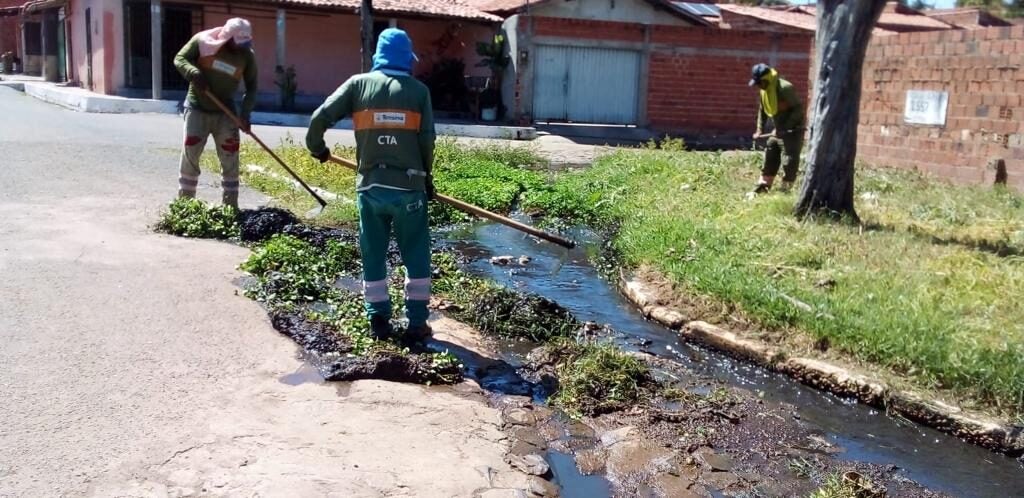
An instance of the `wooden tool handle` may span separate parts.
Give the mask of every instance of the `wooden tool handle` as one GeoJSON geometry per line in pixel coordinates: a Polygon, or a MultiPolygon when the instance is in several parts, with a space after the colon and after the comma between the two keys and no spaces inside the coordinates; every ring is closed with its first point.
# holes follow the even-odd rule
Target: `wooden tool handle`
{"type": "MultiPolygon", "coordinates": [[[[435,194],[436,199],[464,212],[505,225],[528,234],[570,249],[575,247],[576,243],[569,239],[543,231],[482,208],[442,194],[435,194]]],[[[331,155],[330,160],[335,163],[339,164],[354,170],[358,170],[358,165],[346,159],[331,155]]]]}

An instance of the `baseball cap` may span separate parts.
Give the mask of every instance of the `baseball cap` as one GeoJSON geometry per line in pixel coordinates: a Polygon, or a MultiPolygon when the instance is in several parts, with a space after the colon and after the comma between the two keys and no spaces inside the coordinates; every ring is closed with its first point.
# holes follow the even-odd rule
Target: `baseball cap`
{"type": "Polygon", "coordinates": [[[757,63],[752,68],[752,79],[749,81],[748,86],[753,86],[757,84],[761,79],[771,71],[771,67],[766,64],[762,63],[757,63]]]}

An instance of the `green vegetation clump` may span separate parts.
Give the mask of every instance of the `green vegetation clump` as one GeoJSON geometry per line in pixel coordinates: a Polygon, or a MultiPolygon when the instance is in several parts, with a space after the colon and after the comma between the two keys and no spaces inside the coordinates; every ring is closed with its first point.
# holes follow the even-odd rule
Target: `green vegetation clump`
{"type": "Polygon", "coordinates": [[[557,359],[556,368],[558,379],[558,390],[551,402],[573,416],[587,415],[592,416],[619,410],[642,401],[652,394],[657,385],[647,365],[639,359],[623,352],[615,346],[607,343],[595,344],[591,343],[579,344],[571,340],[563,339],[549,344],[551,355],[557,359]]]}
{"type": "Polygon", "coordinates": [[[239,235],[239,226],[237,221],[238,211],[230,206],[212,206],[201,200],[192,198],[178,198],[170,204],[155,227],[157,231],[173,235],[193,238],[236,239],[239,235]]]}
{"type": "Polygon", "coordinates": [[[345,272],[358,268],[358,251],[353,245],[331,240],[322,249],[289,235],[277,235],[255,249],[249,258],[240,268],[257,278],[259,284],[246,291],[250,297],[272,305],[290,305],[315,302],[334,297],[334,283],[345,272]]]}
{"type": "Polygon", "coordinates": [[[572,336],[582,325],[569,311],[552,301],[537,295],[513,291],[483,279],[469,275],[459,269],[454,257],[449,253],[436,253],[433,259],[435,271],[434,291],[453,301],[458,306],[450,313],[458,319],[470,324],[486,334],[507,339],[524,340],[541,343],[555,338],[572,336]]]}
{"type": "Polygon", "coordinates": [[[824,484],[817,490],[810,495],[809,498],[862,498],[867,495],[862,495],[856,487],[844,481],[840,475],[833,474],[826,477],[824,484]]]}

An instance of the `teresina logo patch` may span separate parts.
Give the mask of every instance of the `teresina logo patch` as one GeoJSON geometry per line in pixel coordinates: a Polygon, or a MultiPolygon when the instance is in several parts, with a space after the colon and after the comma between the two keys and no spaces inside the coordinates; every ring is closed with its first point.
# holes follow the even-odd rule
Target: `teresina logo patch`
{"type": "Polygon", "coordinates": [[[219,60],[214,60],[212,64],[212,68],[216,70],[233,76],[237,70],[236,66],[230,64],[219,60]]]}
{"type": "Polygon", "coordinates": [[[397,112],[374,112],[374,125],[381,125],[404,126],[406,123],[406,117],[405,113],[397,112]]]}

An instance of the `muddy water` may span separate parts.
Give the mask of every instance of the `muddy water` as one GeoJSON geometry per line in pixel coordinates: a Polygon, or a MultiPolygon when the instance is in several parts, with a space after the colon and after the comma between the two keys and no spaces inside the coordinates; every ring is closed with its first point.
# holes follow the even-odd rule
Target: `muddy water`
{"type": "MultiPolygon", "coordinates": [[[[572,251],[532,240],[502,226],[486,224],[461,229],[452,239],[468,241],[455,247],[482,257],[470,268],[481,275],[514,288],[536,293],[554,300],[569,309],[580,319],[609,324],[623,337],[617,338],[625,348],[639,349],[680,362],[699,375],[761,393],[766,401],[785,402],[800,408],[793,417],[846,451],[838,456],[847,460],[894,465],[905,470],[907,476],[934,490],[965,497],[1019,496],[1024,487],[1024,469],[1016,460],[993,453],[931,429],[891,418],[869,407],[809,388],[786,377],[680,341],[676,333],[644,319],[587,261],[597,250],[596,244],[586,243],[572,251]],[[533,260],[526,265],[494,266],[487,260],[494,255],[530,256],[533,260]]],[[[587,234],[578,232],[576,240],[585,241],[587,234]]]]}

